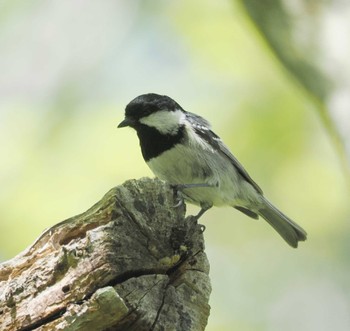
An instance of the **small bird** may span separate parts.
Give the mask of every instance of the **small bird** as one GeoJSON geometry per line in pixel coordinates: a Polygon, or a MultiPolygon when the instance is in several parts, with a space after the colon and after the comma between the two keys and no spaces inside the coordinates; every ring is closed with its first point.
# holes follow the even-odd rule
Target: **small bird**
{"type": "Polygon", "coordinates": [[[180,188],[186,201],[200,206],[201,210],[196,217],[197,219],[213,206],[231,206],[250,217],[256,219],[260,216],[266,220],[282,237],[291,246],[296,248],[299,241],[306,241],[307,233],[297,224],[280,211],[265,198],[261,189],[253,180],[241,164],[212,130],[208,121],[198,115],[186,111],[176,102],[168,96],[150,93],[138,96],[127,105],[125,111],[125,119],[117,126],[119,128],[128,126],[136,130],[144,160],[157,177],[180,188]]]}

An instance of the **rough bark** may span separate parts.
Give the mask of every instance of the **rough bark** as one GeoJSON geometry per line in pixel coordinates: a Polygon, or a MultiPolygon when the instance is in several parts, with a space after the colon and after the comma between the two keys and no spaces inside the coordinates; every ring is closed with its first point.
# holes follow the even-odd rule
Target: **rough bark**
{"type": "Polygon", "coordinates": [[[185,208],[183,204],[176,207],[177,199],[171,187],[158,180],[142,179],[137,181],[131,180],[109,191],[102,199],[86,212],[57,224],[43,233],[32,246],[11,260],[0,265],[0,320],[1,330],[165,330],[205,330],[210,309],[208,302],[211,289],[208,275],[209,265],[204,250],[204,244],[201,226],[196,223],[192,217],[185,218],[185,208]]]}

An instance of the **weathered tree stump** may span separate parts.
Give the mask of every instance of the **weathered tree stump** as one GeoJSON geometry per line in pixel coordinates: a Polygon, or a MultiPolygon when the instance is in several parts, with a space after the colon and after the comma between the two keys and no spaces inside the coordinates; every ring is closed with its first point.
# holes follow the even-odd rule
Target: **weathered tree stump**
{"type": "Polygon", "coordinates": [[[176,201],[172,188],[158,180],[142,179],[137,181],[131,180],[109,191],[102,199],[86,212],[62,222],[45,231],[32,246],[11,260],[0,265],[0,330],[9,330],[146,330],[205,330],[210,309],[208,302],[211,289],[208,273],[209,265],[204,250],[204,243],[201,228],[192,217],[185,218],[185,205],[175,207],[176,201]]]}

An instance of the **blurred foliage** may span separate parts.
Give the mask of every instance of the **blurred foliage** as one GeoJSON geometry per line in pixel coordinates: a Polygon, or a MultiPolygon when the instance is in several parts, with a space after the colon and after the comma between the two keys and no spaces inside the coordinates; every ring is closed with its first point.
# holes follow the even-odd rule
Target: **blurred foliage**
{"type": "MultiPolygon", "coordinates": [[[[339,156],[322,123],[329,122],[340,135],[345,146],[349,146],[347,112],[339,112],[330,100],[345,83],[346,64],[337,72],[338,62],[319,58],[335,47],[334,55],[344,54],[331,41],[339,37],[339,30],[329,31],[329,39],[318,38],[314,28],[328,12],[319,6],[332,3],[299,0],[293,3],[278,1],[139,1],[115,0],[99,2],[72,2],[68,0],[53,3],[9,1],[0,2],[0,151],[0,260],[8,259],[24,249],[47,227],[87,209],[112,187],[127,179],[152,175],[142,159],[135,133],[130,130],[116,130],[126,104],[139,93],[154,92],[169,94],[186,109],[205,116],[271,200],[307,230],[310,238],[296,250],[292,250],[262,221],[254,221],[228,208],[213,208],[203,219],[213,287],[211,300],[212,310],[207,330],[314,331],[350,329],[349,243],[350,223],[349,194],[339,162],[339,156]],[[304,49],[293,41],[296,36],[304,40],[304,49]],[[323,108],[320,113],[311,110],[323,108]]],[[[194,206],[188,206],[189,213],[198,211],[194,206]]],[[[348,13],[345,3],[342,13],[348,13]]]]}
{"type": "Polygon", "coordinates": [[[346,153],[345,144],[331,116],[332,108],[328,102],[333,92],[333,89],[340,88],[333,81],[333,77],[326,74],[324,68],[314,60],[321,57],[316,53],[320,51],[315,43],[315,39],[321,39],[321,34],[320,27],[317,21],[320,17],[322,12],[325,8],[325,2],[312,0],[296,1],[293,7],[297,7],[299,14],[303,14],[309,21],[307,29],[312,29],[312,34],[303,27],[298,26],[298,21],[294,19],[292,11],[285,1],[281,0],[269,0],[265,1],[253,0],[240,0],[257,28],[265,38],[267,42],[281,63],[311,97],[314,102],[315,108],[319,113],[320,117],[333,140],[343,164],[344,169],[350,185],[350,169],[349,165],[350,155],[347,160],[346,153]],[[298,27],[304,34],[303,42],[297,39],[298,27]]]}
{"type": "MultiPolygon", "coordinates": [[[[282,63],[304,88],[320,101],[324,101],[330,92],[331,84],[329,80],[314,63],[310,49],[306,49],[297,43],[293,35],[295,30],[292,18],[286,9],[282,0],[267,0],[263,1],[255,0],[241,0],[248,13],[256,25],[259,30],[265,37],[267,41],[276,55],[282,63]]],[[[315,8],[317,5],[315,1],[310,1],[314,4],[315,8]]]]}

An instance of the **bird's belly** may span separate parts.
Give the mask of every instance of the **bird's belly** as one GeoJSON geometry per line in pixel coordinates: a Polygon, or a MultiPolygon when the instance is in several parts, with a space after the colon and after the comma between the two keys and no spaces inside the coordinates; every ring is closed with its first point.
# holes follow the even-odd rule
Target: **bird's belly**
{"type": "Polygon", "coordinates": [[[208,187],[185,188],[183,192],[185,199],[192,203],[199,205],[212,205],[217,206],[228,205],[232,206],[237,205],[243,205],[239,202],[246,200],[246,193],[242,190],[243,186],[239,175],[236,171],[232,164],[224,159],[218,160],[216,155],[211,155],[209,150],[205,156],[202,150],[200,155],[195,155],[195,151],[188,149],[190,148],[180,146],[175,150],[170,150],[165,152],[156,158],[149,160],[147,163],[154,174],[161,179],[166,181],[171,184],[207,184],[208,187]],[[215,160],[215,165],[212,161],[215,160]]]}

